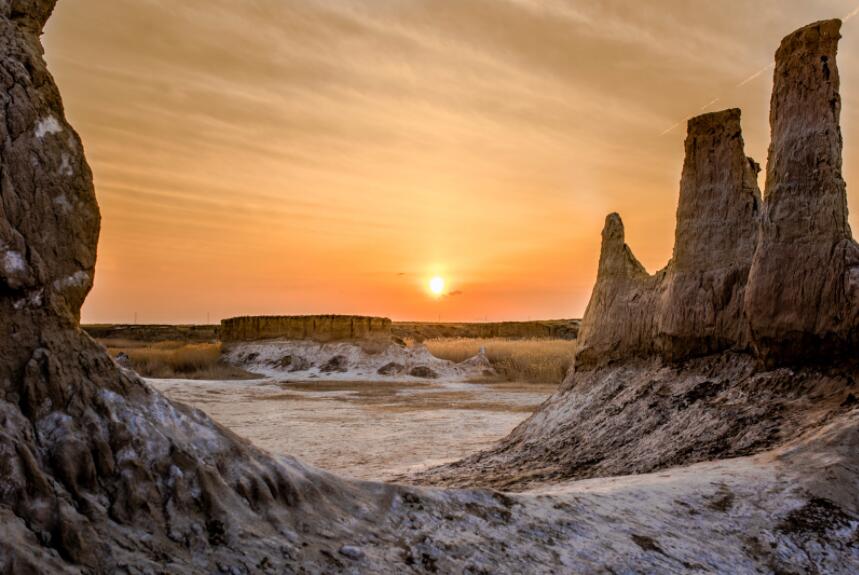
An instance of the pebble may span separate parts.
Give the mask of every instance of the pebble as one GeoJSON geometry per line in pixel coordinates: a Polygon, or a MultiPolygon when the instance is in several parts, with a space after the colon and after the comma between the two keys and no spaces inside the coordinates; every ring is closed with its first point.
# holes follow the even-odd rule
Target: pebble
{"type": "Polygon", "coordinates": [[[339,548],[339,553],[342,555],[350,559],[354,560],[358,560],[362,559],[365,555],[364,551],[360,548],[355,546],[349,545],[345,545],[339,548]]]}

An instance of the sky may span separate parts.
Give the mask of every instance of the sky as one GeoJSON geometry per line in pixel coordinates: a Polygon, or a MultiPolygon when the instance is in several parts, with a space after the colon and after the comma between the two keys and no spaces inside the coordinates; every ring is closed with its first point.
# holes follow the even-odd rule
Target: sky
{"type": "MultiPolygon", "coordinates": [[[[596,275],[601,229],[607,212],[620,212],[632,251],[652,273],[671,258],[686,119],[701,113],[740,106],[747,154],[765,164],[773,55],[782,36],[809,22],[856,13],[858,0],[653,1],[495,0],[61,0],[43,36],[47,60],[63,94],[67,116],[83,138],[103,217],[95,286],[82,311],[84,323],[202,323],[236,315],[336,313],[380,315],[402,320],[489,321],[581,317],[596,275]],[[446,279],[444,296],[434,298],[427,285],[435,275],[446,279]]],[[[856,209],[859,170],[859,17],[846,21],[839,56],[842,83],[845,168],[851,208],[856,209]]]]}

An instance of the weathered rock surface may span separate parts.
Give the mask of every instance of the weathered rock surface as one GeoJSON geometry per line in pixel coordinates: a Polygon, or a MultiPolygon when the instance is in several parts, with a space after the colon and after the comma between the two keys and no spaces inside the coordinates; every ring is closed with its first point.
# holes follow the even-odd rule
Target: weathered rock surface
{"type": "Polygon", "coordinates": [[[320,343],[303,340],[267,340],[258,342],[236,343],[230,345],[223,357],[226,362],[249,372],[281,381],[336,381],[369,382],[378,381],[382,375],[385,381],[410,381],[414,378],[459,382],[486,377],[487,370],[494,371],[486,356],[481,354],[459,363],[434,357],[426,346],[420,344],[408,347],[389,342],[377,346],[375,342],[339,342],[320,343]]]}
{"type": "Polygon", "coordinates": [[[859,392],[855,370],[822,372],[812,369],[793,370],[784,368],[760,372],[755,359],[746,354],[726,353],[686,361],[681,365],[665,365],[657,358],[617,362],[599,369],[578,371],[530,418],[516,429],[495,448],[451,464],[428,471],[419,476],[418,483],[456,487],[480,486],[519,491],[566,480],[646,473],[686,464],[745,456],[768,450],[812,432],[831,417],[851,413],[855,421],[859,415],[849,398],[859,392]]]}
{"type": "Polygon", "coordinates": [[[340,315],[316,315],[312,316],[258,316],[240,317],[223,320],[220,327],[220,337],[223,342],[241,342],[272,339],[310,340],[320,342],[369,339],[390,340],[392,322],[388,318],[340,315]]]}
{"type": "Polygon", "coordinates": [[[653,275],[648,274],[625,243],[623,224],[618,214],[609,214],[604,227],[597,281],[582,323],[576,362],[577,369],[593,368],[621,359],[659,354],[673,361],[733,349],[745,349],[750,345],[748,324],[744,316],[744,291],[757,239],[760,199],[756,178],[759,169],[756,163],[745,156],[740,125],[740,110],[733,109],[692,118],[689,122],[677,220],[674,255],[667,267],[653,275]]]}
{"type": "Polygon", "coordinates": [[[850,358],[859,342],[859,249],[848,226],[846,186],[841,174],[841,152],[839,78],[836,57],[841,22],[834,20],[808,25],[785,38],[777,52],[771,114],[772,138],[768,160],[766,193],[762,202],[756,181],[758,166],[744,155],[739,109],[703,115],[690,120],[677,217],[674,255],[666,268],[650,277],[623,242],[623,227],[616,213],[607,218],[597,281],[580,334],[577,369],[590,369],[625,357],[656,355],[671,362],[724,351],[750,351],[768,365],[794,365],[850,358]]]}
{"type": "MultiPolygon", "coordinates": [[[[626,435],[597,434],[543,454],[546,462],[583,448],[596,455],[623,448],[628,455],[644,402],[677,404],[668,411],[658,411],[647,429],[683,430],[680,408],[688,409],[690,427],[706,416],[706,429],[737,445],[714,445],[708,457],[741,454],[765,444],[757,439],[775,434],[765,421],[778,421],[796,442],[755,458],[703,464],[674,472],[562,486],[540,493],[512,496],[484,490],[446,491],[348,481],[260,451],[191,408],[169,402],[133,374],[122,369],[76,325],[80,306],[92,283],[99,218],[90,176],[78,139],[65,120],[59,96],[42,58],[39,34],[56,0],[0,0],[0,76],[5,86],[0,127],[0,353],[0,570],[4,573],[486,573],[762,571],[853,572],[857,571],[857,409],[848,397],[828,411],[854,382],[853,373],[781,370],[765,377],[755,375],[750,355],[745,361],[703,359],[683,372],[665,371],[663,384],[649,385],[646,365],[627,390],[634,364],[582,371],[533,419],[562,439],[576,423],[564,409],[584,387],[616,397],[593,405],[592,420],[618,426],[604,409],[625,411],[626,435]],[[769,404],[749,412],[760,389],[780,381],[787,398],[780,421],[769,404]],[[715,390],[702,379],[707,377],[718,380],[715,390]],[[611,372],[619,376],[612,391],[611,372]]],[[[707,431],[687,443],[688,454],[669,445],[657,452],[666,462],[684,464],[699,457],[707,431]]],[[[624,250],[616,225],[607,231],[607,250],[624,250]]],[[[612,252],[607,271],[634,262],[612,252]]],[[[643,451],[631,462],[640,469],[656,467],[643,451]]],[[[625,468],[616,460],[604,469],[616,473],[625,468]]],[[[592,331],[592,342],[611,344],[592,331]]],[[[611,297],[602,306],[614,314],[611,297]]]]}
{"type": "Polygon", "coordinates": [[[775,82],[771,105],[772,140],[770,145],[765,196],[765,210],[746,297],[746,308],[758,352],[769,362],[825,361],[831,358],[855,355],[859,322],[859,246],[853,241],[848,222],[846,186],[842,176],[842,139],[839,124],[841,105],[836,55],[841,23],[832,19],[804,27],[784,39],[776,55],[775,82]]]}
{"type": "Polygon", "coordinates": [[[544,320],[522,321],[458,323],[412,322],[395,321],[392,325],[392,331],[395,337],[403,339],[410,339],[420,342],[430,339],[441,338],[512,338],[516,339],[543,338],[573,340],[577,338],[580,326],[580,320],[574,319],[562,319],[558,320],[544,320]]]}
{"type": "Polygon", "coordinates": [[[743,294],[756,243],[760,203],[760,194],[756,180],[759,168],[755,162],[745,156],[740,124],[740,110],[733,109],[696,117],[689,122],[685,159],[680,187],[674,254],[664,276],[664,288],[656,310],[656,338],[659,350],[669,359],[680,359],[732,349],[746,349],[749,344],[748,326],[743,313],[743,294]]]}
{"type": "Polygon", "coordinates": [[[603,231],[597,283],[594,287],[579,333],[576,363],[579,367],[600,365],[623,358],[650,354],[654,351],[653,324],[653,307],[658,279],[649,275],[635,257],[625,241],[624,227],[619,215],[614,213],[607,216],[603,231]]]}

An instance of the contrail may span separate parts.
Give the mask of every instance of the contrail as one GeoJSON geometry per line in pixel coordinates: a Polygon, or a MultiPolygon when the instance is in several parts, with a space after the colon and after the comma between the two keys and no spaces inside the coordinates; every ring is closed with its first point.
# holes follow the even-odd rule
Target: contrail
{"type": "Polygon", "coordinates": [[[681,125],[682,122],[678,122],[673,125],[664,131],[660,134],[660,137],[666,135],[681,125]]]}
{"type": "MultiPolygon", "coordinates": [[[[739,88],[751,82],[761,76],[766,71],[774,66],[774,64],[769,64],[734,86],[734,89],[739,88]]],[[[717,97],[712,100],[700,108],[701,111],[705,110],[717,103],[723,98],[717,97]]],[[[678,122],[667,129],[660,134],[660,137],[666,135],[671,132],[682,124],[682,122],[678,122]]],[[[859,7],[855,12],[859,13],[859,7]]]]}
{"type": "MultiPolygon", "coordinates": [[[[738,89],[750,83],[759,77],[768,70],[774,67],[775,63],[771,63],[754,73],[734,86],[733,89],[738,89]]],[[[843,18],[842,17],[842,22],[846,22],[859,14],[859,5],[857,7],[843,18]]],[[[660,137],[664,136],[671,132],[682,124],[682,122],[678,122],[660,133],[660,137]]],[[[699,109],[703,111],[721,100],[721,97],[717,97],[705,105],[699,109]]]]}
{"type": "Polygon", "coordinates": [[[700,108],[701,112],[702,111],[706,109],[720,101],[721,98],[717,97],[712,100],[708,103],[700,108]]]}
{"type": "Polygon", "coordinates": [[[736,85],[735,88],[741,87],[751,82],[761,76],[765,72],[770,69],[774,67],[774,63],[770,63],[736,85]]]}

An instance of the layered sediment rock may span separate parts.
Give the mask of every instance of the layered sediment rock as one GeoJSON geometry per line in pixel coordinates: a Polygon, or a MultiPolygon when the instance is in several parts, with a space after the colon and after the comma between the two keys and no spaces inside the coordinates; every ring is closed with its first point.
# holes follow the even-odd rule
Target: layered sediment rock
{"type": "Polygon", "coordinates": [[[411,322],[394,322],[392,328],[394,336],[403,339],[412,339],[416,341],[439,338],[512,338],[517,339],[544,338],[573,340],[577,339],[581,323],[578,319],[563,319],[561,320],[548,320],[492,322],[455,323],[411,322]]]}
{"type": "Polygon", "coordinates": [[[841,104],[836,56],[841,23],[833,19],[807,26],[786,37],[777,52],[770,120],[772,133],[767,172],[764,215],[746,297],[746,309],[758,352],[769,362],[790,362],[828,359],[832,357],[855,354],[859,321],[859,248],[853,240],[848,223],[846,188],[842,175],[842,139],[839,124],[841,104]]]}
{"type": "Polygon", "coordinates": [[[674,256],[665,269],[649,277],[622,242],[622,228],[615,214],[607,221],[597,281],[583,324],[576,369],[594,368],[613,360],[652,354],[673,361],[730,350],[751,352],[769,365],[796,364],[848,357],[855,351],[859,333],[859,248],[852,238],[847,219],[846,187],[841,175],[841,151],[839,78],[836,60],[840,21],[814,23],[786,37],[777,53],[771,115],[772,137],[768,161],[766,193],[762,202],[756,181],[759,166],[744,155],[739,109],[707,114],[690,120],[677,217],[674,256]]]}
{"type": "Polygon", "coordinates": [[[756,181],[759,168],[744,152],[739,109],[701,115],[689,121],[677,219],[673,259],[664,269],[651,276],[636,259],[624,239],[624,229],[619,214],[608,215],[602,235],[602,244],[597,279],[582,325],[576,362],[576,369],[595,368],[617,360],[655,355],[675,360],[728,350],[746,349],[749,345],[749,331],[743,308],[744,291],[757,239],[761,196],[756,181]]]}
{"type": "Polygon", "coordinates": [[[743,294],[756,242],[760,203],[760,194],[757,183],[758,165],[745,155],[740,123],[740,109],[731,109],[694,118],[689,122],[677,215],[674,254],[664,276],[664,288],[656,309],[655,336],[660,351],[668,358],[677,359],[732,349],[746,349],[749,343],[748,328],[743,316],[743,294]]]}
{"type": "Polygon", "coordinates": [[[314,316],[254,316],[226,319],[221,322],[220,337],[223,342],[252,341],[270,339],[309,340],[321,342],[368,339],[390,339],[392,322],[387,318],[362,316],[332,315],[318,315],[314,316]]]}
{"type": "Polygon", "coordinates": [[[602,241],[597,281],[583,319],[579,336],[576,362],[579,367],[600,365],[622,358],[650,354],[654,348],[652,311],[658,279],[649,275],[635,257],[625,241],[624,227],[619,215],[614,213],[607,216],[602,234],[602,241]]]}

